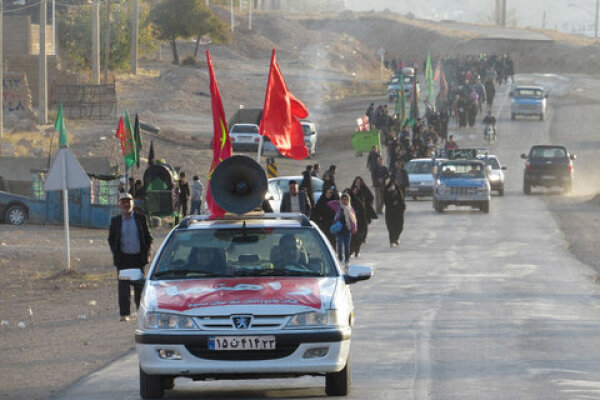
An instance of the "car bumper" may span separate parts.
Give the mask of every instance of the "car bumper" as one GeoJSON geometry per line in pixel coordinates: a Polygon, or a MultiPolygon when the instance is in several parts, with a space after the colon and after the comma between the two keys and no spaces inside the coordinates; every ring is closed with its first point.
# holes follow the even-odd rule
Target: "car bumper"
{"type": "Polygon", "coordinates": [[[513,108],[510,112],[514,115],[540,115],[544,114],[544,110],[542,109],[531,109],[517,108],[513,108]]]}
{"type": "Polygon", "coordinates": [[[254,142],[233,142],[232,144],[232,148],[233,150],[242,151],[257,151],[258,149],[258,143],[254,142]]]}
{"type": "Polygon", "coordinates": [[[500,190],[504,188],[504,181],[500,180],[495,181],[489,180],[490,184],[491,190],[500,190]]]}
{"type": "Polygon", "coordinates": [[[481,202],[490,201],[490,193],[479,195],[462,196],[448,195],[441,195],[439,194],[434,197],[434,201],[443,202],[444,204],[469,205],[480,204],[481,202]]]}
{"type": "Polygon", "coordinates": [[[526,175],[524,179],[527,184],[535,186],[547,186],[545,187],[559,186],[570,183],[572,180],[572,176],[542,175],[526,175]]]}
{"type": "MultiPolygon", "coordinates": [[[[136,348],[141,367],[147,374],[158,375],[197,376],[248,375],[318,374],[339,371],[344,368],[349,353],[351,329],[314,333],[275,334],[277,351],[208,351],[208,338],[215,335],[152,335],[136,333],[136,348]],[[159,350],[172,350],[178,352],[181,360],[167,360],[159,356],[159,350]],[[306,351],[318,348],[327,348],[327,353],[320,357],[306,358],[306,351]]],[[[260,334],[272,334],[264,331],[260,334]]]]}
{"type": "Polygon", "coordinates": [[[424,185],[420,185],[418,186],[411,186],[406,189],[406,195],[409,196],[432,196],[433,194],[433,186],[424,185]]]}

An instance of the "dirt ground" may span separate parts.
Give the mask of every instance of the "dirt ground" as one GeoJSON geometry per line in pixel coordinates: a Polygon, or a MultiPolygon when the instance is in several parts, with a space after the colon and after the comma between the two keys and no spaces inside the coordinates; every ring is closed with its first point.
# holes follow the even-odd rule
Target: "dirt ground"
{"type": "MultiPolygon", "coordinates": [[[[117,301],[116,276],[107,242],[107,230],[71,228],[71,247],[72,271],[65,271],[64,233],[61,226],[14,226],[0,225],[0,373],[0,399],[26,400],[51,398],[54,393],[134,349],[133,337],[136,321],[119,322],[117,301]]],[[[262,103],[271,46],[282,48],[278,58],[292,92],[306,103],[313,119],[319,122],[321,138],[315,160],[297,162],[278,158],[280,174],[297,174],[308,163],[320,162],[323,169],[332,163],[341,167],[337,182],[350,182],[355,175],[364,173],[365,159],[355,159],[348,136],[354,126],[355,110],[364,110],[370,101],[382,101],[382,96],[368,97],[371,86],[359,84],[350,77],[354,68],[365,83],[379,72],[371,57],[377,35],[396,36],[357,28],[354,38],[343,33],[344,25],[360,23],[351,16],[327,22],[315,21],[293,24],[295,35],[283,34],[291,22],[263,23],[264,36],[239,39],[229,48],[215,47],[211,49],[227,115],[231,116],[240,104],[259,107],[262,103]],[[303,26],[315,31],[305,35],[303,26]],[[256,48],[250,48],[253,39],[256,48]]],[[[142,120],[162,126],[161,134],[144,133],[144,157],[151,139],[154,143],[156,156],[182,168],[190,174],[206,175],[212,154],[208,147],[212,130],[206,68],[201,63],[198,68],[170,66],[169,61],[145,60],[139,75],[121,75],[118,82],[119,104],[134,113],[139,112],[142,120]]],[[[600,223],[598,215],[599,201],[590,201],[589,196],[553,200],[549,204],[571,245],[571,250],[584,262],[597,267],[600,251],[594,242],[600,223]]],[[[66,121],[72,149],[77,155],[102,155],[119,162],[119,142],[113,138],[116,122],[66,121]]],[[[466,48],[463,38],[448,34],[442,41],[439,33],[431,33],[425,38],[442,46],[453,41],[460,44],[450,48],[459,50],[466,48]]],[[[168,226],[152,231],[157,248],[168,231],[168,226]]],[[[428,48],[416,40],[406,44],[410,53],[419,46],[421,56],[428,48]]],[[[182,46],[182,56],[194,46],[188,43],[182,46]]],[[[383,31],[390,21],[384,20],[380,25],[383,31]]],[[[415,22],[406,29],[414,33],[415,22]]],[[[141,171],[134,170],[134,174],[141,176],[141,171]]],[[[168,56],[168,46],[162,53],[168,56]]]]}

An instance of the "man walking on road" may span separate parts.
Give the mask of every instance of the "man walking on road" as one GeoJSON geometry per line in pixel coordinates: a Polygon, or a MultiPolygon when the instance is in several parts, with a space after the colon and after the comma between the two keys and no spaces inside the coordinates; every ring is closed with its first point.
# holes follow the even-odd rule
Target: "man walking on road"
{"type": "Polygon", "coordinates": [[[383,158],[378,156],[376,165],[372,171],[372,180],[375,193],[376,214],[381,215],[383,211],[384,200],[385,182],[389,176],[389,173],[383,162],[383,158]]]}
{"type": "MultiPolygon", "coordinates": [[[[133,197],[128,193],[122,193],[120,196],[120,204],[121,214],[112,218],[110,224],[108,241],[113,257],[113,262],[119,273],[123,270],[130,269],[139,269],[141,273],[140,278],[143,277],[144,267],[149,261],[150,248],[153,240],[148,228],[144,215],[135,214],[133,210],[133,197]]],[[[130,287],[130,280],[121,279],[121,275],[118,284],[119,312],[120,310],[121,321],[128,321],[130,313],[130,302],[131,298],[130,287]]],[[[142,286],[134,286],[134,300],[137,308],[139,308],[142,290],[142,286]]]]}
{"type": "Polygon", "coordinates": [[[289,191],[283,195],[280,205],[280,212],[300,212],[310,218],[311,209],[310,204],[305,192],[300,190],[299,192],[297,182],[294,180],[289,180],[289,191]]]}

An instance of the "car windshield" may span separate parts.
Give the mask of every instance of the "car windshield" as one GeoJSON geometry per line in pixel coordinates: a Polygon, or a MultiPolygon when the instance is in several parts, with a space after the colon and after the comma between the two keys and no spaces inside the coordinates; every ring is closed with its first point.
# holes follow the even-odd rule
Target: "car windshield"
{"type": "Polygon", "coordinates": [[[302,127],[304,136],[310,136],[311,134],[311,126],[306,124],[302,124],[302,127]]]}
{"type": "Polygon", "coordinates": [[[241,133],[239,132],[248,133],[259,133],[258,130],[258,126],[254,125],[235,125],[231,128],[230,133],[241,133]]]}
{"type": "Polygon", "coordinates": [[[542,90],[536,89],[517,89],[516,92],[516,96],[518,97],[539,98],[543,97],[543,94],[542,90]]]}
{"type": "Polygon", "coordinates": [[[415,162],[409,161],[406,166],[405,168],[408,174],[431,174],[433,169],[433,162],[429,161],[425,161],[415,162]]]}
{"type": "Polygon", "coordinates": [[[329,249],[317,230],[309,228],[274,228],[195,229],[173,232],[162,252],[150,279],[193,279],[223,277],[256,276],[309,276],[322,277],[337,276],[337,271],[329,249]]]}
{"type": "Polygon", "coordinates": [[[441,165],[441,176],[444,178],[481,178],[485,177],[484,172],[483,164],[476,163],[449,163],[441,165]]]}
{"type": "Polygon", "coordinates": [[[499,163],[497,159],[495,158],[484,158],[483,161],[494,170],[500,169],[501,168],[499,163]]]}
{"type": "Polygon", "coordinates": [[[533,158],[566,158],[567,156],[565,149],[561,148],[545,148],[540,147],[532,149],[530,157],[533,158]]]}

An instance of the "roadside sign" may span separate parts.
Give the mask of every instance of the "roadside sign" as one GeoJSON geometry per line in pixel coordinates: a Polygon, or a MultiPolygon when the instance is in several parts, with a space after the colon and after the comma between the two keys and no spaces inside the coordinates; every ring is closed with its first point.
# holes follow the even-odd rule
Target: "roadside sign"
{"type": "Polygon", "coordinates": [[[68,147],[61,147],[58,152],[47,176],[44,186],[44,190],[48,191],[53,190],[63,190],[63,213],[65,237],[65,245],[67,270],[71,270],[70,257],[69,218],[68,201],[68,189],[86,188],[90,186],[90,180],[80,164],[71,152],[68,147]]]}

